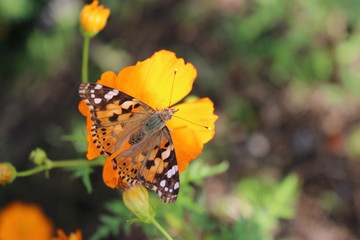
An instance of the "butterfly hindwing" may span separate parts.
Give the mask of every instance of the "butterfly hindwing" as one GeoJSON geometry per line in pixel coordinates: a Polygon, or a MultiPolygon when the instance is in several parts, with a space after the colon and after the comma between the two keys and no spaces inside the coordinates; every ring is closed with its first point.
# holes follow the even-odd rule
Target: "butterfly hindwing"
{"type": "Polygon", "coordinates": [[[179,189],[179,176],[177,163],[174,148],[168,128],[164,127],[156,133],[145,138],[141,141],[130,148],[120,153],[113,159],[114,169],[118,171],[120,178],[130,183],[140,183],[151,190],[154,190],[164,202],[170,203],[175,201],[177,197],[179,189]]]}
{"type": "Polygon", "coordinates": [[[169,130],[165,125],[162,129],[158,138],[157,144],[149,151],[146,161],[144,162],[139,174],[139,178],[141,183],[148,188],[155,191],[163,201],[169,203],[174,202],[177,198],[179,190],[180,185],[178,167],[174,147],[169,130]]]}
{"type": "Polygon", "coordinates": [[[134,98],[115,89],[94,83],[86,83],[80,85],[79,92],[80,97],[82,98],[90,109],[91,119],[93,123],[90,133],[92,134],[93,141],[95,145],[100,151],[102,155],[110,156],[125,145],[132,133],[138,129],[154,111],[152,108],[134,98]]]}

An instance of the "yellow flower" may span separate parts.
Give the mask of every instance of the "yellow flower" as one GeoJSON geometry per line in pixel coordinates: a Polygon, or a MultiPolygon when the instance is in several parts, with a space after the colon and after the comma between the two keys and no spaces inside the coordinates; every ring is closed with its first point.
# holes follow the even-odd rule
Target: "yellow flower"
{"type": "Polygon", "coordinates": [[[16,175],[16,169],[9,163],[0,163],[0,184],[9,183],[10,183],[15,179],[16,175]]]}
{"type": "Polygon", "coordinates": [[[81,12],[80,16],[81,28],[82,26],[83,33],[89,36],[93,36],[95,35],[105,27],[108,18],[110,14],[110,10],[106,8],[105,9],[103,5],[98,6],[98,0],[94,0],[91,4],[88,4],[84,6],[81,12]]]}
{"type": "Polygon", "coordinates": [[[53,230],[53,225],[50,220],[37,205],[31,204],[27,204],[20,202],[13,202],[6,207],[0,211],[0,240],[50,240],[53,230]]]}
{"type": "Polygon", "coordinates": [[[146,189],[142,185],[138,184],[134,184],[136,185],[131,185],[124,189],[123,190],[123,199],[124,203],[128,209],[134,213],[141,221],[146,223],[150,223],[151,219],[153,219],[155,215],[155,213],[149,203],[148,193],[146,189]]]}

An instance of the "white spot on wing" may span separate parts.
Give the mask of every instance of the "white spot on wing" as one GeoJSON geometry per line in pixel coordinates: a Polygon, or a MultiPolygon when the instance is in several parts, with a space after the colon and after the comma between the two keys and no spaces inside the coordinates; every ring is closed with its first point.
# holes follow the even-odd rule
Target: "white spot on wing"
{"type": "Polygon", "coordinates": [[[103,86],[98,84],[93,88],[96,89],[101,89],[102,87],[103,86]]]}
{"type": "Polygon", "coordinates": [[[91,94],[91,98],[95,98],[95,94],[91,94]]]}
{"type": "Polygon", "coordinates": [[[118,94],[120,92],[117,90],[113,90],[109,92],[104,96],[107,100],[113,99],[112,98],[118,94]]]}
{"type": "Polygon", "coordinates": [[[98,104],[103,100],[99,98],[95,98],[94,101],[97,105],[98,104]]]}
{"type": "Polygon", "coordinates": [[[172,169],[171,169],[166,172],[168,173],[166,173],[168,178],[171,178],[173,174],[172,171],[172,169]]]}
{"type": "Polygon", "coordinates": [[[169,190],[168,187],[164,187],[166,188],[163,190],[168,191],[169,190]]]}
{"type": "Polygon", "coordinates": [[[176,182],[174,185],[174,190],[178,189],[179,187],[179,182],[176,182]]]}
{"type": "Polygon", "coordinates": [[[168,178],[170,178],[174,175],[175,175],[178,170],[178,166],[176,165],[175,164],[172,168],[167,171],[167,173],[166,173],[168,178]]]}
{"type": "Polygon", "coordinates": [[[108,93],[109,94],[104,95],[104,98],[108,100],[112,99],[113,97],[113,95],[108,93]]]}
{"type": "Polygon", "coordinates": [[[161,188],[162,187],[165,187],[166,181],[167,180],[162,180],[160,183],[161,188]]]}

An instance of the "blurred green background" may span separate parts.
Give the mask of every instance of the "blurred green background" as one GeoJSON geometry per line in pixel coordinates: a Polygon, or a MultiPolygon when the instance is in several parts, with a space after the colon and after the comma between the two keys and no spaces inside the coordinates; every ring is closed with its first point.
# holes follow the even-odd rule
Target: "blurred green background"
{"type": "MultiPolygon", "coordinates": [[[[214,140],[207,144],[199,159],[182,178],[191,183],[184,191],[192,189],[189,201],[203,209],[198,213],[188,208],[189,219],[185,216],[180,222],[170,216],[164,217],[170,229],[176,229],[178,239],[321,239],[333,240],[360,238],[360,19],[360,0],[337,1],[333,0],[195,0],[173,1],[137,0],[129,1],[100,1],[112,11],[106,28],[90,41],[90,81],[96,81],[104,70],[118,72],[124,67],[146,59],[161,48],[170,50],[194,65],[198,71],[192,94],[201,97],[209,97],[214,101],[215,111],[219,116],[214,140]],[[199,182],[193,181],[203,168],[229,162],[228,171],[199,182]]],[[[79,31],[79,14],[85,2],[72,0],[0,0],[0,142],[1,162],[10,162],[20,171],[34,167],[27,157],[35,147],[44,148],[51,159],[58,160],[83,157],[86,149],[84,127],[84,119],[77,110],[79,99],[77,92],[81,79],[82,36],[79,31]]],[[[89,195],[80,180],[74,180],[70,173],[59,170],[51,170],[49,180],[42,174],[17,180],[12,184],[0,187],[0,208],[15,200],[39,203],[57,227],[68,232],[80,228],[86,240],[95,233],[100,223],[99,215],[112,211],[110,200],[121,198],[117,191],[104,187],[100,167],[92,174],[93,192],[89,195]]],[[[125,226],[118,237],[108,237],[103,239],[151,239],[147,229],[138,224],[128,225],[125,219],[118,219],[120,226],[125,226]]],[[[175,204],[166,207],[167,211],[177,211],[181,208],[175,204]]],[[[160,212],[163,205],[156,206],[160,212]]]]}

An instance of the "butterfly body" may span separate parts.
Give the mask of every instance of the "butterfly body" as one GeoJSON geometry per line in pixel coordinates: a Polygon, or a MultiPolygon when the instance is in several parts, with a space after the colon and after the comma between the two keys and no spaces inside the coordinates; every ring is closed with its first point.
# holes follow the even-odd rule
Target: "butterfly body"
{"type": "Polygon", "coordinates": [[[139,183],[156,192],[164,202],[175,202],[179,189],[179,176],[178,169],[174,147],[169,130],[166,126],[166,124],[177,110],[167,108],[156,111],[144,103],[130,96],[115,89],[98,84],[92,83],[80,84],[79,93],[80,97],[83,98],[90,110],[91,118],[93,123],[91,131],[93,142],[103,155],[111,157],[114,169],[118,172],[120,179],[128,184],[132,184],[139,183]]]}
{"type": "Polygon", "coordinates": [[[166,108],[161,111],[157,111],[151,115],[149,119],[143,126],[139,131],[130,137],[130,142],[133,144],[137,143],[147,135],[155,133],[160,130],[166,126],[167,121],[171,120],[172,116],[177,110],[171,109],[166,108]]]}

